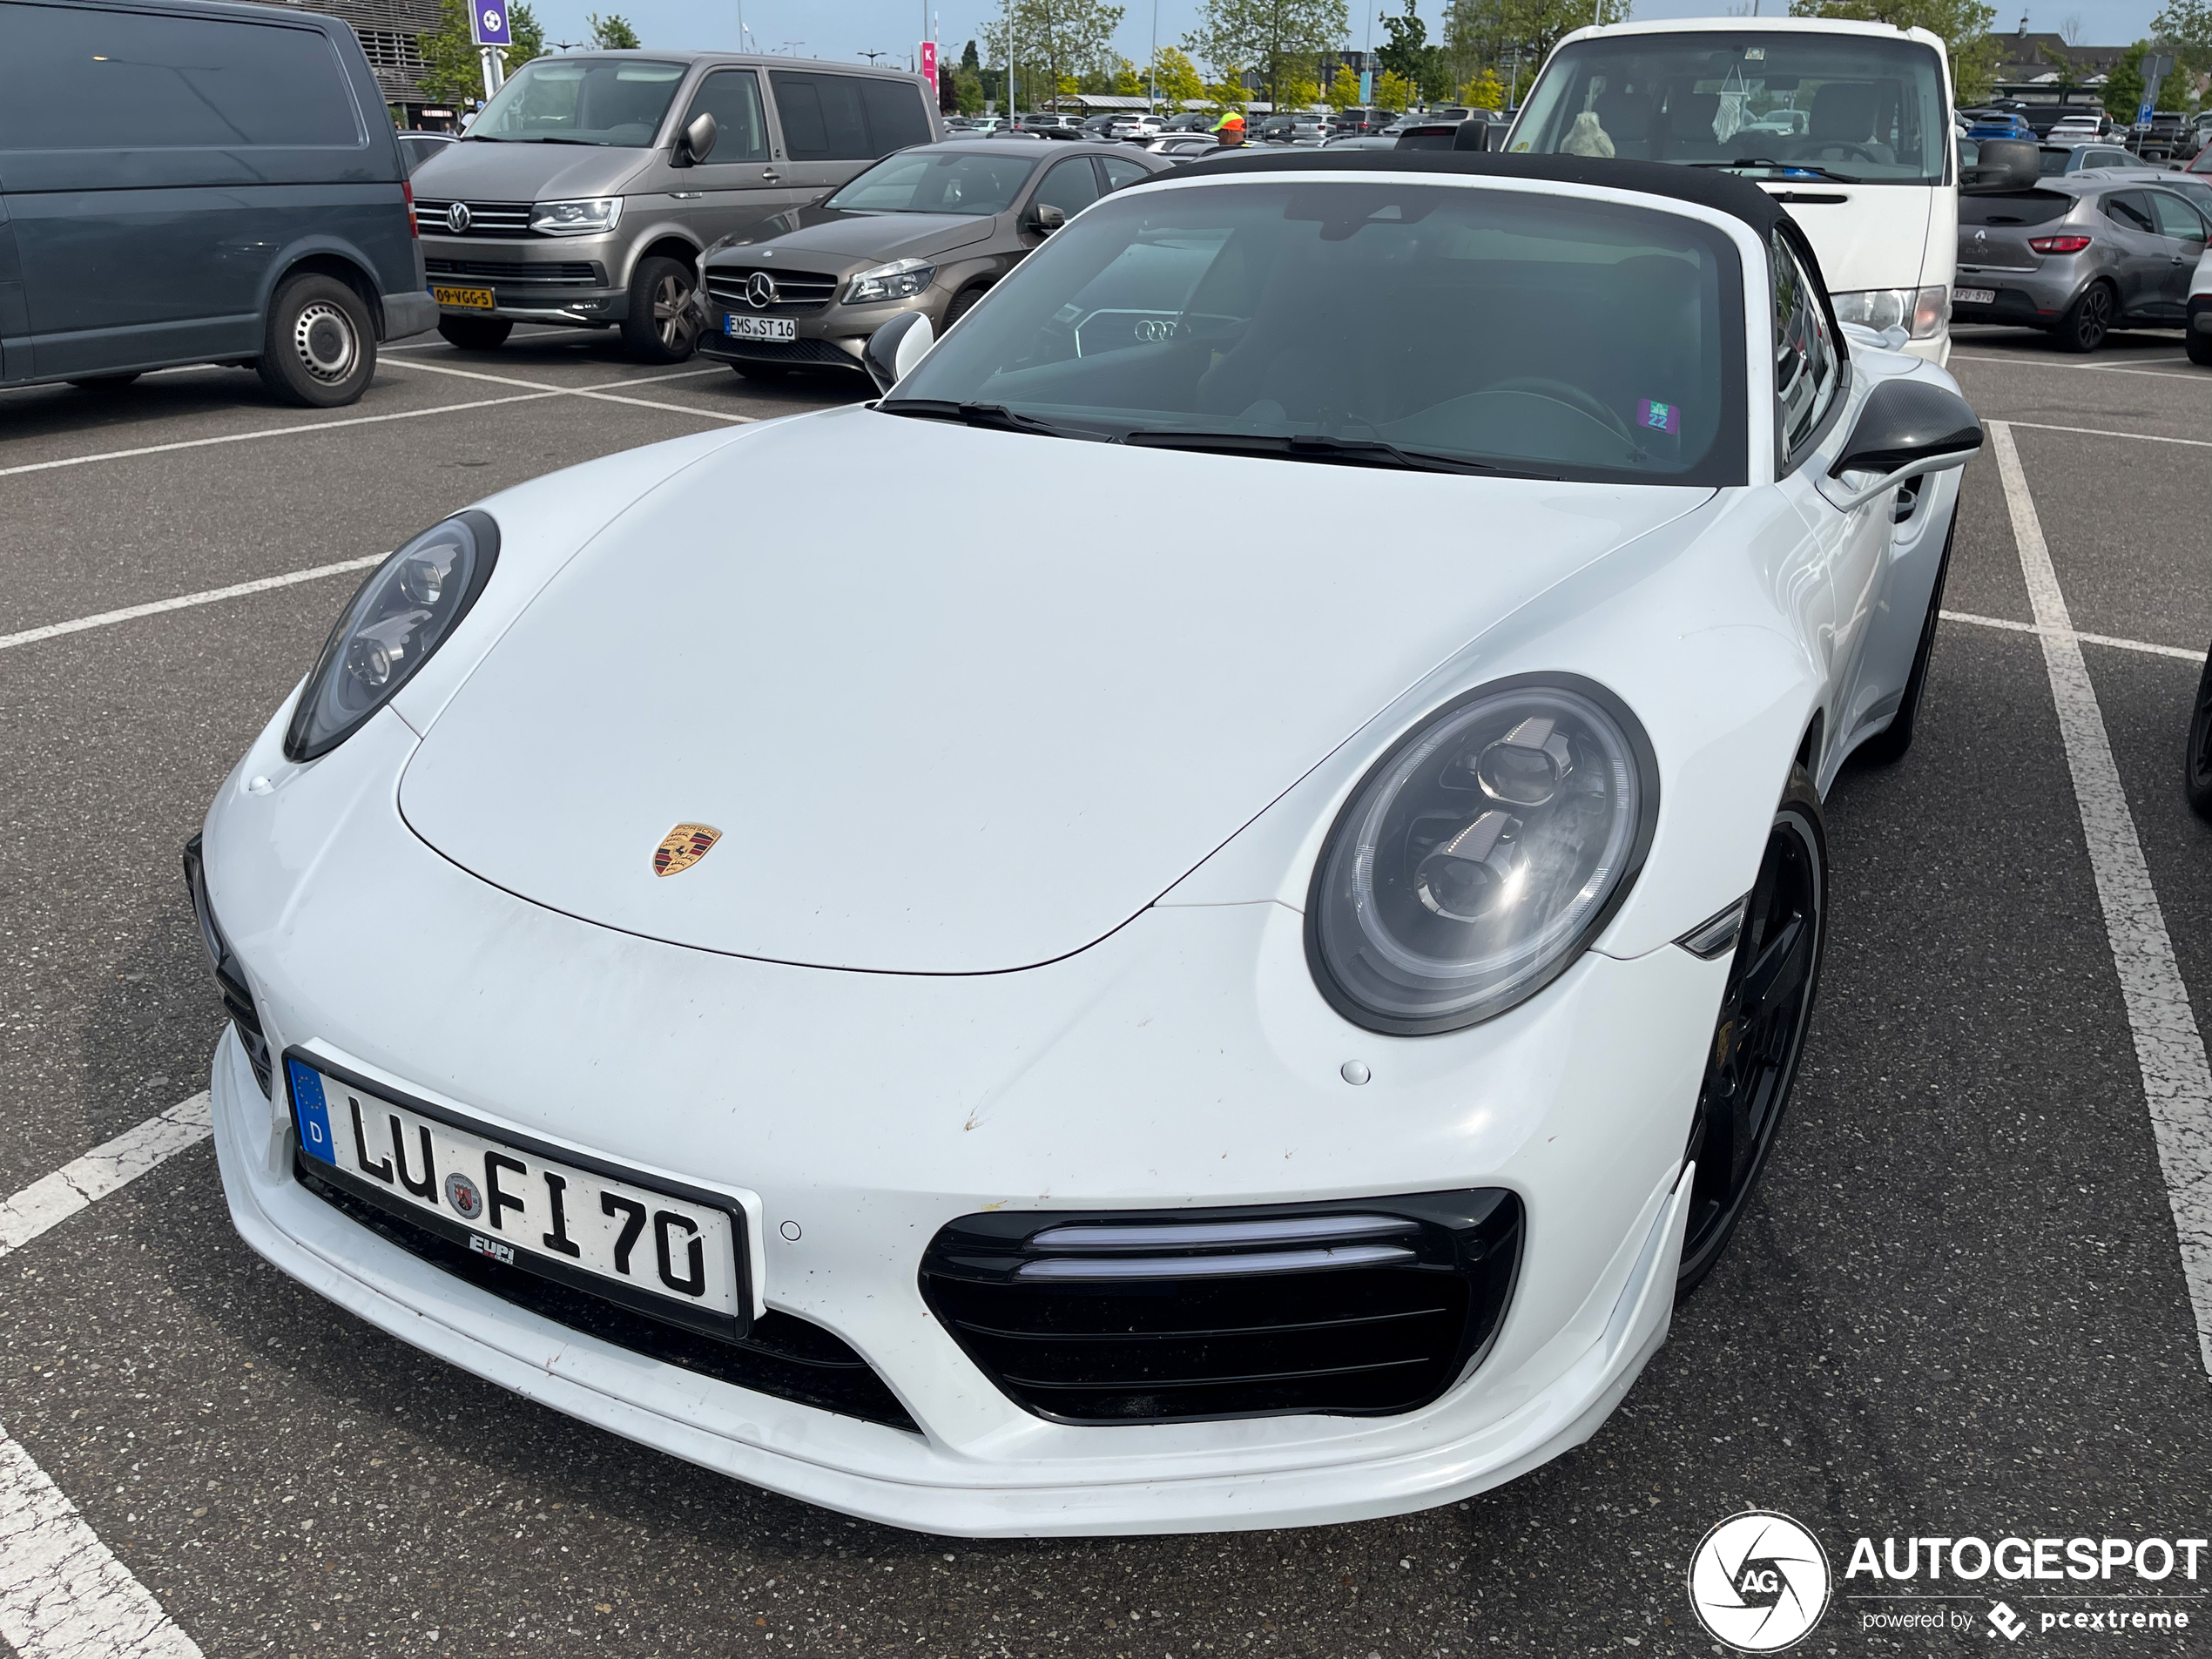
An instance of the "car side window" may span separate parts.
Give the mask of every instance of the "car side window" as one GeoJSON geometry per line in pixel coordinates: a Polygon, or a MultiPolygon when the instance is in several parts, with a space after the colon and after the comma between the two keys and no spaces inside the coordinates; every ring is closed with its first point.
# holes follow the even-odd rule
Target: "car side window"
{"type": "Polygon", "coordinates": [[[2105,214],[2121,226],[2145,233],[2156,233],[2148,201],[2138,192],[2116,192],[2106,197],[2101,205],[2105,214]]]}
{"type": "Polygon", "coordinates": [[[1800,448],[1817,431],[1835,397],[1841,381],[1840,362],[1820,297],[1788,244],[1777,234],[1771,246],[1775,300],[1775,370],[1778,451],[1785,467],[1792,464],[1800,448]]]}
{"type": "Polygon", "coordinates": [[[1099,199],[1101,193],[1089,157],[1076,156],[1059,162],[1050,168],[1033,197],[1032,206],[1049,206],[1058,207],[1070,218],[1099,199]]]}
{"type": "Polygon", "coordinates": [[[2205,224],[2195,208],[2180,198],[2166,192],[2155,191],[2148,193],[2161,234],[2169,238],[2202,241],[2207,238],[2205,224]]]}
{"type": "Polygon", "coordinates": [[[1150,171],[1131,161],[1120,158],[1107,158],[1103,162],[1109,192],[1120,189],[1152,176],[1150,171]]]}
{"type": "Polygon", "coordinates": [[[707,162],[713,165],[768,160],[768,148],[762,103],[757,76],[751,70],[717,70],[705,78],[685,112],[679,132],[701,113],[712,114],[718,125],[717,139],[707,162]]]}
{"type": "Polygon", "coordinates": [[[329,39],[318,30],[202,17],[169,16],[113,10],[0,3],[0,150],[37,151],[284,147],[361,147],[368,142],[352,91],[329,39]]]}

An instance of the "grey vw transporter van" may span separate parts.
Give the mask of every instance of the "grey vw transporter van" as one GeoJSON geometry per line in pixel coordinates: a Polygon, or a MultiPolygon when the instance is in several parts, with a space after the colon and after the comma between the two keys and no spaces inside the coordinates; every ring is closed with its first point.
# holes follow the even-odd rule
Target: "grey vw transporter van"
{"type": "Polygon", "coordinates": [[[60,381],[112,388],[154,368],[206,362],[253,365],[274,395],[293,404],[328,408],[355,401],[374,375],[378,342],[427,330],[436,321],[407,205],[406,176],[386,107],[358,39],[346,23],[291,9],[185,0],[0,0],[0,386],[60,381]]]}
{"type": "Polygon", "coordinates": [[[440,309],[439,332],[462,348],[490,349],[503,342],[516,320],[620,329],[629,354],[643,362],[678,362],[691,354],[698,322],[691,300],[699,253],[715,241],[819,198],[890,152],[941,136],[934,102],[920,77],[780,57],[643,51],[543,57],[522,66],[455,143],[423,164],[411,179],[430,291],[440,309]]]}

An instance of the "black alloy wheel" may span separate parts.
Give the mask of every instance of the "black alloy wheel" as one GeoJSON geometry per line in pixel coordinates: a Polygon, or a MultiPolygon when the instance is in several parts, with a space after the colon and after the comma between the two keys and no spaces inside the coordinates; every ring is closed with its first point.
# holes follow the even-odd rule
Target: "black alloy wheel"
{"type": "Polygon", "coordinates": [[[620,328],[627,352],[633,360],[645,363],[671,364],[685,361],[693,354],[698,331],[698,319],[692,302],[695,282],[694,269],[671,258],[654,256],[640,260],[630,285],[628,311],[620,328]]]}
{"type": "Polygon", "coordinates": [[[2209,656],[2196,693],[2189,727],[2183,772],[2184,792],[2191,809],[2200,817],[2212,822],[2212,653],[2209,656]]]}
{"type": "Polygon", "coordinates": [[[1696,1165],[1676,1290],[1678,1299],[1693,1291],[1710,1271],[1729,1243],[1772,1145],[1797,1071],[1815,998],[1824,940],[1826,864],[1824,819],[1812,779],[1797,767],[1778,806],[1737,939],[1684,1158],[1696,1165]]]}
{"type": "Polygon", "coordinates": [[[1891,725],[1860,745],[1855,755],[1876,765],[1894,764],[1907,752],[1914,738],[1940,612],[1957,523],[1956,508],[1940,557],[1915,656],[1891,725]]]}
{"type": "Polygon", "coordinates": [[[2054,340],[2061,350],[2077,354],[2093,353],[2101,346],[2114,324],[2115,307],[2113,289],[2102,281],[2093,282],[2070,307],[2053,330],[2054,340]]]}

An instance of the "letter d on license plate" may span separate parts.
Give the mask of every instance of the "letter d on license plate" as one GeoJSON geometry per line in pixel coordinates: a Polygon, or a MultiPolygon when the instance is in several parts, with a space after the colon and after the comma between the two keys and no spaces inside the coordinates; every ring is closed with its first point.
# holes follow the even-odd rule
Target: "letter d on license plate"
{"type": "Polygon", "coordinates": [[[285,1070],[299,1142],[300,1171],[466,1251],[476,1260],[535,1272],[661,1319],[726,1338],[743,1336],[752,1314],[746,1205],[741,1197],[611,1163],[571,1149],[550,1146],[366,1080],[316,1056],[287,1055],[285,1070]]]}

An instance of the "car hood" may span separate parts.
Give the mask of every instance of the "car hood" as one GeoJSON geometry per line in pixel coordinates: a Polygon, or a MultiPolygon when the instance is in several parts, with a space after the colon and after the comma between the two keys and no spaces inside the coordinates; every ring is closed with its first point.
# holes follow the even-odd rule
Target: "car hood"
{"type": "Polygon", "coordinates": [[[1550,484],[1136,449],[894,417],[859,406],[759,428],[634,501],[552,580],[437,715],[402,778],[399,806],[415,833],[459,865],[526,899],[608,927],[691,947],[820,968],[951,974],[1009,970],[1070,954],[1113,931],[1184,876],[1396,697],[1469,639],[1573,570],[1710,498],[1708,489],[1550,484]],[[695,824],[720,833],[696,866],[660,876],[653,855],[666,836],[695,824]],[[1393,523],[1480,526],[1460,543],[1393,537],[1393,523]],[[1206,503],[1238,502],[1233,530],[1206,503]]]}
{"type": "Polygon", "coordinates": [[[710,257],[725,253],[747,261],[760,258],[764,249],[829,256],[840,260],[880,262],[899,258],[934,256],[990,237],[1000,220],[995,216],[855,212],[813,206],[776,215],[755,232],[717,244],[710,257]]]}
{"type": "Polygon", "coordinates": [[[535,201],[618,193],[655,154],[651,150],[625,147],[465,139],[443,147],[413,174],[410,181],[417,199],[504,201],[535,201]]]}

